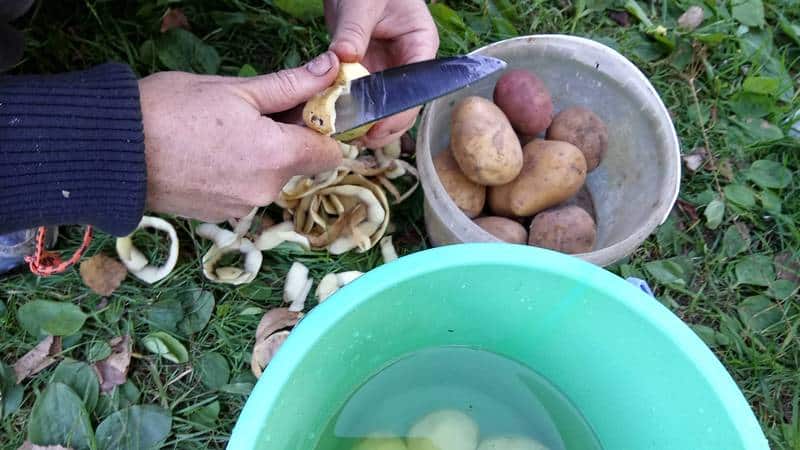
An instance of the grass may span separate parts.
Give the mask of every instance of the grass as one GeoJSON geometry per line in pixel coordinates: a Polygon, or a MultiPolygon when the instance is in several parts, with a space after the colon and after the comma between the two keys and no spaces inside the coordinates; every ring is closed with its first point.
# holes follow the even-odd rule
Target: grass
{"type": "MultiPolygon", "coordinates": [[[[800,142],[787,136],[799,104],[797,93],[782,94],[776,86],[798,85],[800,8],[794,0],[765,0],[766,29],[770,34],[740,25],[757,21],[761,0],[748,0],[746,8],[731,8],[727,1],[706,1],[706,21],[696,33],[676,32],[676,18],[694,2],[677,0],[640,2],[641,12],[654,26],[640,24],[631,1],[531,0],[517,2],[517,12],[508,12],[505,1],[442,1],[433,7],[442,35],[441,54],[459,53],[517,33],[570,33],[593,38],[616,48],[636,63],[650,79],[671,112],[685,155],[702,146],[709,154],[701,171],[684,171],[680,200],[669,221],[629,258],[609,269],[621,275],[645,277],[655,289],[658,299],[689,324],[711,346],[747,397],[774,449],[800,449],[800,311],[797,276],[773,263],[779,255],[800,255],[800,142]],[[786,169],[758,172],[757,160],[771,160],[786,169]],[[664,25],[669,31],[665,38],[654,29],[664,25]]],[[[0,356],[9,365],[38,342],[17,324],[17,310],[31,298],[77,303],[89,316],[79,335],[65,339],[63,355],[85,360],[92,345],[126,332],[132,333],[136,351],[129,379],[141,395],[128,396],[141,403],[156,403],[172,412],[172,428],[163,448],[223,448],[253,382],[248,361],[261,311],[280,304],[283,277],[294,259],[307,263],[316,279],[331,270],[367,270],[380,264],[379,250],[335,258],[322,253],[302,254],[286,249],[265,253],[264,269],[253,284],[238,288],[204,282],[199,261],[206,245],[191,241],[191,222],[174,220],[183,242],[178,268],[166,281],[149,288],[129,278],[107,303],[84,287],[76,270],[54,278],[41,279],[21,274],[0,280],[5,313],[0,315],[0,356]],[[188,364],[174,364],[145,352],[140,340],[157,326],[150,313],[194,285],[213,293],[216,304],[207,327],[182,339],[189,352],[188,364]],[[209,351],[224,355],[231,372],[227,392],[206,387],[194,367],[209,351]],[[207,422],[199,412],[208,414],[219,401],[219,418],[207,422]]],[[[35,10],[16,23],[28,32],[28,49],[17,73],[54,72],[88,67],[111,59],[130,63],[141,76],[170,67],[237,75],[245,63],[262,73],[307,61],[327,46],[328,35],[320,18],[298,20],[272,6],[273,1],[237,0],[184,2],[183,7],[193,34],[165,37],[159,31],[161,16],[172,1],[117,2],[86,0],[82,2],[37,2],[35,10]],[[157,57],[165,49],[177,49],[177,58],[157,57]]],[[[16,449],[24,439],[34,401],[47,384],[53,368],[25,381],[22,408],[0,420],[0,449],[16,449]]],[[[395,211],[401,254],[425,249],[420,192],[395,211]]],[[[58,247],[66,252],[78,247],[82,230],[68,226],[58,247]]],[[[97,234],[88,253],[113,254],[114,240],[97,234]]]]}

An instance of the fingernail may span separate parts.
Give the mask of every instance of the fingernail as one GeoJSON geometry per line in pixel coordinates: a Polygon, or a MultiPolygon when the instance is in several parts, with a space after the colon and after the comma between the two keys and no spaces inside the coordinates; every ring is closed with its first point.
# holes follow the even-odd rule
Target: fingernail
{"type": "Polygon", "coordinates": [[[325,52],[317,57],[311,61],[306,65],[307,70],[316,76],[320,76],[324,75],[332,69],[333,64],[330,52],[325,52]]]}

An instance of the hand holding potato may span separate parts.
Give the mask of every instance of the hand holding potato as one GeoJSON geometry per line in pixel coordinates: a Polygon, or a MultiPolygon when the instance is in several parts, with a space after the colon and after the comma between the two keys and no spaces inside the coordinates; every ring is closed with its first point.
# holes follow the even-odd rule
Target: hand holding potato
{"type": "Polygon", "coordinates": [[[204,76],[180,72],[162,72],[144,78],[139,81],[145,140],[145,151],[147,166],[147,206],[150,211],[180,215],[214,223],[245,216],[254,206],[266,206],[274,200],[283,186],[292,176],[303,174],[312,175],[335,168],[341,160],[341,151],[335,140],[304,127],[276,122],[263,115],[285,111],[302,103],[332,83],[338,71],[338,60],[332,52],[327,52],[303,67],[251,78],[204,76]]]}

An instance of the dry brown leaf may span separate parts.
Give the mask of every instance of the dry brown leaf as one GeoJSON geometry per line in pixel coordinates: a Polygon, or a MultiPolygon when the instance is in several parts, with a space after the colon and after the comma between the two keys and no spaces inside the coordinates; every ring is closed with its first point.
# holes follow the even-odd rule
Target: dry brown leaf
{"type": "Polygon", "coordinates": [[[112,351],[111,355],[104,359],[97,362],[92,366],[99,378],[101,392],[106,393],[111,391],[114,387],[125,383],[127,379],[127,374],[129,369],[131,357],[131,339],[129,335],[116,337],[109,341],[112,351]]]}
{"type": "Polygon", "coordinates": [[[262,341],[279,330],[294,326],[304,315],[300,312],[293,312],[286,308],[275,308],[264,314],[257,328],[256,335],[256,341],[262,341]]]}
{"type": "Polygon", "coordinates": [[[54,445],[42,446],[34,444],[26,440],[17,450],[72,450],[72,447],[64,447],[60,445],[54,445]]]}
{"type": "Polygon", "coordinates": [[[693,152],[682,157],[686,166],[690,171],[695,172],[701,168],[705,162],[708,156],[708,153],[704,147],[698,147],[693,150],[693,152]]]}
{"type": "Polygon", "coordinates": [[[38,344],[15,363],[14,367],[17,384],[30,376],[34,375],[48,367],[57,361],[58,355],[62,350],[60,337],[47,336],[38,344]]]}
{"type": "Polygon", "coordinates": [[[169,8],[163,17],[160,30],[163,33],[175,28],[179,28],[190,29],[189,22],[181,8],[169,8]]]}
{"type": "Polygon", "coordinates": [[[779,254],[774,258],[774,262],[777,269],[777,278],[790,281],[796,283],[800,282],[800,256],[792,255],[791,251],[786,251],[779,254]]]}
{"type": "Polygon", "coordinates": [[[702,8],[696,5],[688,8],[677,20],[679,27],[687,31],[693,31],[701,25],[704,19],[704,12],[702,8]]]}
{"type": "Polygon", "coordinates": [[[251,360],[251,368],[253,375],[259,379],[262,373],[279,349],[289,335],[290,331],[281,331],[271,335],[264,340],[257,343],[254,348],[251,360]]]}
{"type": "Polygon", "coordinates": [[[79,271],[84,284],[97,294],[104,296],[109,296],[118,288],[127,275],[127,268],[119,261],[103,254],[97,254],[81,263],[79,271]]]}

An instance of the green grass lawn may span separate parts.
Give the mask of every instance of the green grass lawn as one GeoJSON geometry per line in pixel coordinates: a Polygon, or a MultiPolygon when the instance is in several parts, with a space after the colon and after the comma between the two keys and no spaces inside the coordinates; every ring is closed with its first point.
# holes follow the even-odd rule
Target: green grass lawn
{"type": "MultiPolygon", "coordinates": [[[[680,200],[671,217],[632,257],[610,269],[619,274],[648,279],[662,302],[684,320],[712,347],[747,397],[774,449],[800,449],[800,306],[798,298],[800,258],[800,141],[790,136],[791,120],[800,109],[797,91],[800,68],[800,3],[796,0],[641,0],[528,0],[516,2],[516,12],[507,8],[508,1],[448,1],[431,6],[441,30],[441,55],[465,52],[490,42],[519,34],[568,33],[593,38],[621,51],[648,75],[673,116],[684,154],[697,154],[704,164],[696,171],[684,170],[680,200]],[[681,13],[693,4],[703,5],[705,20],[695,32],[679,31],[676,22],[681,13]]],[[[17,312],[31,299],[77,304],[87,317],[79,332],[64,338],[62,356],[88,362],[107,354],[106,341],[130,332],[135,351],[128,383],[110,396],[102,395],[87,418],[95,428],[115,410],[134,403],[159,405],[171,414],[171,429],[163,448],[223,448],[254,381],[249,363],[256,327],[263,311],[280,304],[284,276],[294,259],[308,264],[315,280],[331,270],[367,270],[381,263],[379,250],[335,258],[323,253],[298,253],[290,248],[265,253],[263,269],[254,283],[238,288],[210,283],[203,277],[199,261],[208,246],[191,235],[192,222],[172,220],[182,239],[181,258],[172,276],[151,288],[130,277],[106,302],[83,285],[76,269],[47,280],[21,274],[0,280],[0,358],[8,367],[40,341],[20,324],[17,312]],[[143,348],[141,339],[157,329],[171,332],[188,351],[188,363],[176,364],[143,348]],[[199,313],[181,309],[188,288],[201,287],[214,302],[207,324],[199,313]],[[174,327],[189,320],[193,325],[174,327]]],[[[277,7],[293,2],[274,0],[206,0],[180,3],[170,0],[130,2],[87,0],[70,2],[37,2],[36,8],[16,24],[29,35],[26,57],[16,72],[54,72],[88,67],[111,59],[130,63],[141,76],[167,68],[232,75],[265,72],[300,64],[327,48],[329,37],[314,9],[287,12],[277,7]],[[192,31],[160,33],[161,18],[168,6],[182,6],[192,31]]],[[[23,382],[20,408],[6,407],[0,420],[0,449],[17,449],[38,417],[32,407],[55,373],[56,364],[23,382]]],[[[401,255],[426,248],[420,192],[393,211],[401,255]]],[[[80,228],[65,228],[58,249],[70,253],[81,240],[80,228]]],[[[114,255],[114,239],[98,233],[88,252],[114,255]]],[[[14,382],[0,382],[7,404],[14,382]]]]}

